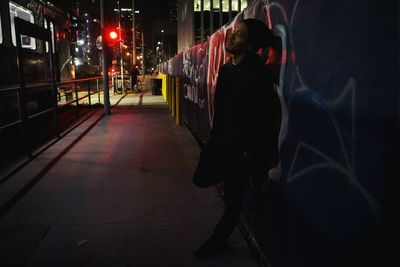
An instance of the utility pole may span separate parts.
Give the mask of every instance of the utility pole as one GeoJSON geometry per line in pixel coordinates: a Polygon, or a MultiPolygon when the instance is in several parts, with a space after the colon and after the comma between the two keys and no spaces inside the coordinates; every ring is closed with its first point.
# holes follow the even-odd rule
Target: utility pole
{"type": "Polygon", "coordinates": [[[104,106],[104,113],[106,116],[111,114],[110,104],[109,97],[109,82],[108,84],[109,76],[108,78],[107,54],[106,49],[108,48],[106,42],[106,34],[104,25],[105,20],[104,11],[104,0],[100,0],[100,16],[101,24],[102,46],[102,56],[103,60],[102,62],[103,80],[103,84],[104,106]]]}
{"type": "Polygon", "coordinates": [[[135,67],[136,65],[136,36],[135,19],[135,0],[132,0],[132,62],[135,67]]]}
{"type": "Polygon", "coordinates": [[[142,61],[143,73],[143,77],[145,77],[145,70],[146,72],[145,63],[145,53],[144,40],[144,36],[143,29],[141,34],[142,38],[142,61]]]}
{"type": "Polygon", "coordinates": [[[221,28],[223,24],[223,5],[222,0],[219,0],[219,28],[221,28]]]}
{"type": "Polygon", "coordinates": [[[232,0],[229,0],[229,21],[233,20],[232,19],[232,0]]]}
{"type": "MultiPolygon", "coordinates": [[[[213,10],[214,10],[213,0],[210,0],[210,32],[209,36],[211,36],[213,34],[214,30],[214,14],[213,10]]],[[[239,2],[240,4],[240,1],[239,2]]]]}
{"type": "Polygon", "coordinates": [[[124,77],[123,58],[123,42],[122,37],[121,18],[121,12],[120,5],[119,1],[117,1],[118,9],[118,22],[119,36],[120,54],[120,63],[121,81],[121,85],[123,93],[125,91],[124,82],[124,77]]]}
{"type": "Polygon", "coordinates": [[[201,0],[201,5],[200,3],[201,7],[200,6],[201,10],[201,31],[200,29],[201,33],[201,42],[205,41],[204,40],[204,0],[201,0]]]}
{"type": "Polygon", "coordinates": [[[161,33],[161,60],[164,61],[164,31],[162,28],[161,33]]]}

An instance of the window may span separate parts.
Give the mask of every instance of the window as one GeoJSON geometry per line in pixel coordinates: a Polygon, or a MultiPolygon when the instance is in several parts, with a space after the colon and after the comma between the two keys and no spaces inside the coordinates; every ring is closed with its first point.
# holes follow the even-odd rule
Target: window
{"type": "MultiPolygon", "coordinates": [[[[201,0],[194,0],[194,11],[199,12],[201,11],[201,0]]],[[[206,7],[204,3],[204,10],[206,10],[206,7]]]]}
{"type": "Polygon", "coordinates": [[[229,1],[227,0],[223,0],[222,2],[223,12],[229,12],[229,1]]]}
{"type": "MultiPolygon", "coordinates": [[[[223,12],[229,12],[229,0],[222,0],[222,8],[223,12]]],[[[213,6],[214,11],[219,11],[220,5],[220,4],[219,0],[214,0],[214,4],[213,2],[214,8],[213,6]]],[[[232,9],[233,11],[233,7],[234,3],[233,5],[234,0],[232,0],[232,9]]]]}
{"type": "Polygon", "coordinates": [[[194,11],[198,11],[197,12],[201,11],[201,7],[200,4],[201,6],[201,1],[199,0],[195,0],[194,3],[194,11]]]}
{"type": "MultiPolygon", "coordinates": [[[[26,8],[15,3],[11,2],[9,3],[10,13],[10,20],[11,28],[12,42],[15,47],[16,45],[16,36],[14,20],[15,17],[18,17],[29,22],[34,23],[34,19],[33,12],[26,8]]],[[[21,44],[23,48],[27,48],[35,50],[36,48],[36,44],[35,39],[27,36],[21,36],[21,44]]]]}
{"type": "MultiPolygon", "coordinates": [[[[247,7],[249,1],[245,0],[232,0],[232,11],[238,11],[239,6],[238,3],[240,1],[241,3],[241,10],[242,10],[247,7]]],[[[199,12],[201,11],[201,0],[194,0],[194,11],[199,12]]],[[[223,8],[223,12],[229,12],[229,0],[223,0],[222,3],[223,8]]],[[[204,0],[204,11],[210,11],[210,0],[204,0]]],[[[213,3],[213,7],[214,11],[218,11],[219,9],[219,0],[214,0],[213,3]]]]}
{"type": "MultiPolygon", "coordinates": [[[[55,51],[55,38],[54,40],[55,33],[54,33],[55,31],[53,22],[50,21],[51,41],[52,39],[52,50],[54,55],[55,51]]],[[[46,43],[46,53],[50,52],[49,51],[49,46],[47,41],[46,43]]],[[[44,28],[47,29],[47,21],[45,17],[44,22],[44,28]]]]}
{"type": "Polygon", "coordinates": [[[215,11],[219,11],[219,6],[220,8],[219,1],[220,0],[215,0],[213,4],[213,10],[215,11]]]}
{"type": "MultiPolygon", "coordinates": [[[[194,9],[196,12],[200,12],[201,10],[201,0],[194,0],[194,9]]],[[[209,11],[210,9],[210,0],[203,0],[204,4],[204,9],[202,10],[206,11],[209,11]]],[[[218,0],[214,0],[214,7],[215,5],[215,1],[220,1],[218,0]]]]}
{"type": "Polygon", "coordinates": [[[243,10],[247,7],[248,3],[248,1],[246,0],[240,0],[241,2],[241,10],[243,10]]]}
{"type": "Polygon", "coordinates": [[[239,11],[239,1],[240,1],[240,3],[241,7],[240,5],[241,10],[240,11],[244,10],[247,6],[248,5],[248,1],[246,0],[236,0],[232,0],[232,11],[239,11]]]}
{"type": "Polygon", "coordinates": [[[238,1],[241,1],[239,0],[232,0],[232,11],[238,11],[238,1]]]}

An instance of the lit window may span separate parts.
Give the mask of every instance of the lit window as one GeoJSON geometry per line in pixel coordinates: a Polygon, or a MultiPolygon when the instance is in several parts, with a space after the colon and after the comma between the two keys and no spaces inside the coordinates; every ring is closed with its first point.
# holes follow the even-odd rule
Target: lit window
{"type": "Polygon", "coordinates": [[[210,0],[204,0],[204,10],[210,11],[210,7],[211,5],[210,0]]]}
{"type": "Polygon", "coordinates": [[[232,11],[238,11],[238,0],[232,0],[232,11]]]}
{"type": "Polygon", "coordinates": [[[194,11],[201,11],[201,1],[199,0],[194,0],[194,11]]]}
{"type": "Polygon", "coordinates": [[[240,0],[241,2],[241,10],[243,10],[247,7],[248,3],[248,1],[246,0],[240,0]]]}
{"type": "Polygon", "coordinates": [[[223,0],[222,3],[223,8],[223,12],[229,12],[229,0],[223,0]]]}
{"type": "MultiPolygon", "coordinates": [[[[241,1],[241,7],[242,11],[246,6],[247,8],[247,0],[232,0],[232,11],[238,11],[238,1],[241,1]]],[[[194,0],[194,11],[199,12],[201,11],[201,0],[194,0]]],[[[229,0],[223,0],[222,2],[223,12],[229,12],[229,0]]],[[[204,11],[209,11],[210,9],[210,0],[204,0],[204,11]]],[[[219,0],[214,0],[213,3],[213,8],[214,12],[219,10],[219,0]]]]}
{"type": "MultiPolygon", "coordinates": [[[[223,12],[229,12],[229,0],[222,0],[222,8],[223,12]]],[[[219,0],[214,0],[213,7],[214,11],[219,11],[220,7],[220,3],[219,0]]]]}
{"type": "MultiPolygon", "coordinates": [[[[196,12],[200,12],[201,10],[201,0],[194,0],[194,9],[196,12]]],[[[209,11],[210,9],[210,0],[204,0],[204,11],[209,11]]],[[[215,1],[220,1],[218,0],[214,0],[214,9],[215,7],[215,1]]]]}
{"type": "MultiPolygon", "coordinates": [[[[53,22],[50,21],[50,29],[51,33],[52,45],[53,53],[55,53],[55,37],[54,39],[55,34],[54,33],[55,31],[53,22]]],[[[50,52],[49,51],[48,41],[47,43],[46,41],[46,53],[50,52]]],[[[45,17],[44,22],[44,28],[47,29],[47,21],[45,17]]]]}
{"type": "MultiPolygon", "coordinates": [[[[222,0],[222,11],[225,12],[229,12],[229,0],[222,0]]],[[[194,11],[199,12],[201,11],[201,0],[195,0],[194,3],[194,11]]],[[[232,0],[232,11],[238,11],[239,6],[238,3],[239,0],[232,0]]],[[[209,11],[210,9],[210,4],[211,6],[210,0],[204,0],[204,10],[209,11]]],[[[213,5],[214,12],[218,11],[219,9],[219,0],[214,0],[213,5]]],[[[247,0],[241,0],[241,4],[247,6],[247,0]]],[[[243,9],[243,5],[241,8],[243,9]]]]}
{"type": "MultiPolygon", "coordinates": [[[[12,42],[15,47],[16,45],[16,38],[15,27],[14,18],[17,17],[29,22],[34,23],[34,19],[33,12],[30,10],[24,7],[12,2],[9,3],[10,13],[10,20],[11,28],[12,42]]],[[[23,48],[27,48],[35,50],[36,48],[36,44],[35,39],[27,36],[21,36],[21,44],[23,48]]]]}
{"type": "Polygon", "coordinates": [[[82,61],[78,58],[74,58],[74,62],[75,64],[73,65],[77,66],[82,65],[82,61]]]}

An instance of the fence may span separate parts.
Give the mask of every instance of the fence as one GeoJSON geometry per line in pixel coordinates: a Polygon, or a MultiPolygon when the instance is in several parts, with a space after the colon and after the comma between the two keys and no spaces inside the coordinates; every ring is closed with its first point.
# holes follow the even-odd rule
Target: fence
{"type": "Polygon", "coordinates": [[[245,18],[256,18],[266,23],[274,32],[278,45],[270,51],[260,51],[267,63],[273,65],[276,85],[282,108],[282,125],[279,138],[280,164],[271,174],[270,182],[258,188],[250,188],[244,208],[244,225],[251,233],[263,254],[273,266],[325,266],[395,266],[400,264],[395,256],[400,244],[399,202],[400,174],[396,164],[400,147],[398,73],[398,9],[396,1],[390,1],[381,6],[369,0],[360,5],[357,1],[325,1],[255,0],[229,23],[218,30],[205,42],[185,50],[157,68],[164,74],[182,78],[181,109],[182,118],[200,140],[207,140],[213,114],[213,99],[219,67],[229,59],[224,50],[224,42],[236,23],[245,18]],[[378,36],[370,34],[379,32],[378,36]]]}
{"type": "Polygon", "coordinates": [[[2,149],[0,161],[2,167],[19,157],[24,155],[31,157],[33,151],[54,138],[59,138],[60,134],[66,130],[76,121],[89,111],[92,107],[98,104],[102,104],[102,85],[101,81],[102,77],[90,78],[56,83],[57,91],[56,99],[52,96],[53,84],[47,83],[33,84],[29,84],[25,86],[26,95],[22,100],[19,96],[19,86],[13,86],[0,89],[0,137],[2,149]],[[20,107],[25,107],[27,114],[27,123],[22,124],[21,113],[20,107]],[[56,101],[57,105],[52,104],[56,101]]]}

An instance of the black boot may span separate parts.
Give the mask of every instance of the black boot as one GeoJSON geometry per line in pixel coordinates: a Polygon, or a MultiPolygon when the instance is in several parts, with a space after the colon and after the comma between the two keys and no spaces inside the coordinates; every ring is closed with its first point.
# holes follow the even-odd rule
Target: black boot
{"type": "Polygon", "coordinates": [[[195,256],[200,259],[204,259],[213,257],[223,253],[224,252],[229,248],[227,240],[219,238],[214,235],[212,235],[209,239],[198,248],[194,253],[195,256]]]}

